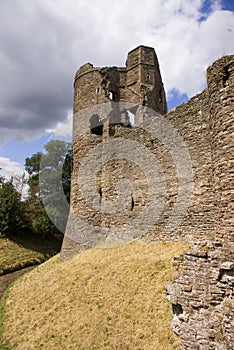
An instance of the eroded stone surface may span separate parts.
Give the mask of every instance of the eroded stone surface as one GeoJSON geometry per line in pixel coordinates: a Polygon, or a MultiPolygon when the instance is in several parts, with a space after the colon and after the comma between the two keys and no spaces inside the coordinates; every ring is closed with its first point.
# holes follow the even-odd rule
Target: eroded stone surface
{"type": "MultiPolygon", "coordinates": [[[[120,138],[139,142],[155,156],[162,167],[165,178],[166,192],[164,209],[155,226],[142,237],[148,241],[186,239],[191,245],[191,250],[183,255],[175,258],[174,263],[178,270],[178,275],[174,282],[168,285],[168,300],[171,302],[174,316],[172,324],[174,332],[181,337],[181,349],[230,350],[234,348],[233,261],[234,226],[233,213],[234,202],[233,191],[234,139],[234,56],[225,56],[217,61],[207,69],[207,88],[187,102],[166,114],[166,101],[157,58],[154,49],[141,46],[129,52],[125,68],[113,67],[97,68],[88,62],[76,72],[74,87],[73,156],[74,162],[71,196],[71,212],[61,253],[63,259],[79,251],[95,245],[99,239],[107,239],[110,227],[126,226],[142,211],[147,202],[147,179],[140,167],[123,159],[112,160],[105,164],[97,175],[97,192],[101,202],[117,200],[116,188],[118,181],[127,179],[132,185],[130,201],[119,214],[105,213],[94,206],[88,206],[79,185],[78,174],[85,156],[95,147],[102,147],[103,142],[120,138]],[[168,234],[165,229],[166,221],[171,214],[178,195],[178,182],[174,160],[164,143],[139,127],[142,115],[134,105],[149,108],[165,117],[177,131],[182,138],[189,152],[192,164],[194,185],[190,204],[185,216],[176,230],[168,234]],[[129,103],[131,112],[135,115],[135,129],[130,126],[128,117],[124,110],[116,117],[111,101],[129,103]],[[87,120],[87,111],[92,112],[92,107],[110,102],[110,107],[100,108],[99,116],[91,114],[87,120]],[[79,219],[88,224],[81,227],[79,219]],[[104,226],[106,234],[102,235],[104,226]]],[[[88,178],[84,186],[88,193],[90,185],[88,178]]],[[[95,153],[90,157],[90,163],[95,162],[95,153]]],[[[125,229],[124,238],[128,239],[129,232],[125,229]]],[[[127,149],[123,149],[123,153],[127,154],[127,149]]]]}
{"type": "MultiPolygon", "coordinates": [[[[233,251],[225,247],[225,245],[217,249],[213,243],[213,250],[210,246],[213,242],[207,242],[206,246],[207,248],[206,257],[202,254],[193,255],[189,252],[184,254],[181,258],[178,265],[178,259],[174,262],[177,269],[182,269],[183,272],[179,274],[173,283],[168,284],[167,291],[167,297],[173,306],[173,314],[172,329],[181,339],[180,350],[197,349],[222,349],[229,350],[233,349],[234,343],[234,335],[233,331],[234,321],[234,299],[233,295],[234,287],[234,265],[229,260],[234,258],[233,251]]],[[[205,241],[200,245],[203,253],[205,241]]]]}

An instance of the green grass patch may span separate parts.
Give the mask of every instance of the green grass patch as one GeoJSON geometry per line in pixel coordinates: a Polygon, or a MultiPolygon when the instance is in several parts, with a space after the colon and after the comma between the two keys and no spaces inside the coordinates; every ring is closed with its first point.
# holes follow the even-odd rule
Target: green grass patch
{"type": "Polygon", "coordinates": [[[26,267],[35,265],[43,262],[58,252],[60,248],[60,243],[54,242],[43,241],[31,236],[6,238],[0,236],[0,276],[26,267]]]}

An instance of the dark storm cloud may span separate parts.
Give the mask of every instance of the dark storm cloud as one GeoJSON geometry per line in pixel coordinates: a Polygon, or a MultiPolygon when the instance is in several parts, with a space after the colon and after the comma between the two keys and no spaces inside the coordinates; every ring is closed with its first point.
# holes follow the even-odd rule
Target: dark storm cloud
{"type": "Polygon", "coordinates": [[[72,37],[70,36],[69,28],[63,19],[52,15],[44,9],[40,2],[10,0],[1,2],[0,43],[0,124],[1,130],[15,130],[11,137],[17,136],[17,129],[31,130],[31,136],[38,134],[38,131],[42,131],[53,126],[58,122],[65,119],[67,110],[72,108],[72,88],[73,76],[76,66],[73,58],[72,62],[71,43],[72,37]]]}
{"type": "MultiPolygon", "coordinates": [[[[58,123],[66,118],[68,110],[72,109],[73,81],[75,72],[80,65],[88,61],[99,57],[100,51],[106,52],[103,45],[104,31],[103,14],[99,7],[93,9],[89,1],[77,0],[56,1],[52,0],[48,1],[42,0],[31,1],[25,0],[2,0],[0,6],[1,19],[0,24],[0,143],[6,138],[29,138],[37,137],[48,129],[55,128],[58,123]]],[[[118,57],[115,52],[114,57],[118,57]]],[[[101,0],[104,4],[105,0],[101,0]]]]}

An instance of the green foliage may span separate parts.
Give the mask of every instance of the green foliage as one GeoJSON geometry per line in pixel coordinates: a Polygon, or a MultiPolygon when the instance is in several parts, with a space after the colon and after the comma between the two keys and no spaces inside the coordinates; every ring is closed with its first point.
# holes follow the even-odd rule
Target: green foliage
{"type": "MultiPolygon", "coordinates": [[[[26,267],[35,265],[43,262],[60,251],[61,246],[61,242],[57,240],[46,240],[31,234],[27,235],[28,234],[16,236],[12,235],[8,237],[0,237],[0,276],[16,271],[26,267]]],[[[1,286],[0,288],[0,295],[1,293],[1,286]]]]}
{"type": "Polygon", "coordinates": [[[25,159],[25,168],[29,175],[28,184],[30,188],[30,193],[31,197],[36,196],[37,193],[39,193],[39,180],[40,166],[42,154],[41,152],[36,152],[38,153],[34,154],[29,158],[29,157],[25,159]]]}
{"type": "Polygon", "coordinates": [[[44,239],[51,236],[51,234],[55,229],[45,212],[42,212],[42,213],[35,217],[33,221],[32,222],[32,230],[35,235],[39,236],[44,239]]]}
{"type": "MultiPolygon", "coordinates": [[[[44,146],[45,150],[45,154],[38,152],[25,159],[25,169],[29,175],[27,182],[29,186],[29,197],[22,202],[21,199],[22,189],[18,186],[13,185],[13,181],[6,181],[0,174],[0,234],[17,234],[30,231],[43,238],[58,236],[59,230],[64,233],[69,210],[70,193],[72,162],[72,155],[71,144],[60,140],[51,140],[44,146]]],[[[25,182],[25,177],[19,181],[20,186],[25,182]]]]}
{"type": "Polygon", "coordinates": [[[14,187],[11,181],[6,181],[1,176],[0,183],[0,232],[3,234],[20,233],[26,225],[24,218],[24,207],[21,201],[20,194],[14,187]]]}
{"type": "Polygon", "coordinates": [[[25,217],[28,224],[28,230],[36,236],[43,239],[48,238],[55,238],[55,236],[59,235],[59,231],[57,229],[51,221],[48,216],[43,205],[40,201],[35,200],[31,200],[29,199],[25,204],[26,209],[25,210],[25,217]]]}
{"type": "Polygon", "coordinates": [[[38,152],[25,160],[25,168],[29,174],[28,184],[30,188],[30,197],[28,201],[28,215],[31,219],[31,228],[34,234],[44,237],[48,237],[52,235],[57,235],[58,229],[63,233],[65,230],[69,209],[72,164],[72,155],[71,144],[60,140],[51,140],[44,146],[45,152],[44,154],[38,152]]]}
{"type": "Polygon", "coordinates": [[[31,198],[35,196],[40,198],[41,194],[41,188],[42,186],[45,190],[43,194],[51,194],[50,188],[45,186],[48,179],[49,180],[49,184],[53,184],[55,179],[56,182],[60,178],[65,196],[69,203],[70,197],[70,185],[71,181],[72,161],[72,153],[71,144],[64,141],[58,140],[50,140],[44,147],[46,153],[38,152],[25,159],[25,168],[29,175],[28,184],[30,188],[30,192],[31,198]],[[41,186],[40,181],[44,179],[44,184],[41,186]]]}

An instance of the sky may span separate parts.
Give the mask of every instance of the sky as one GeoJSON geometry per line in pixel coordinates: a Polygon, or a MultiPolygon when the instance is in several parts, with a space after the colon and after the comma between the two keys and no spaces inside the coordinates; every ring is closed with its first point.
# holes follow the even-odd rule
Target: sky
{"type": "Polygon", "coordinates": [[[206,68],[222,55],[234,54],[234,0],[228,0],[143,0],[121,0],[113,2],[105,0],[33,0],[0,0],[1,19],[0,24],[0,161],[1,175],[9,176],[23,171],[25,158],[43,149],[43,145],[52,138],[67,137],[71,134],[71,127],[73,96],[73,81],[75,72],[82,64],[89,62],[97,66],[124,66],[127,54],[132,49],[141,44],[154,47],[158,57],[163,81],[166,92],[169,110],[186,101],[206,87],[206,68]]]}

